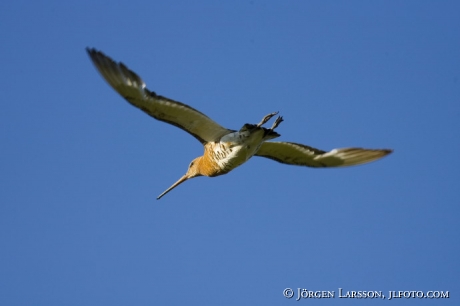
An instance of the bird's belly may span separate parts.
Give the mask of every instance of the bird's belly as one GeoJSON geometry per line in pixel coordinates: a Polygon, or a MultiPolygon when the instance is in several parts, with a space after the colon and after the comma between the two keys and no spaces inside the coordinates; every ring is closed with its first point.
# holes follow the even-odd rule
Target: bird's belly
{"type": "Polygon", "coordinates": [[[263,142],[263,133],[244,133],[237,132],[224,136],[221,140],[214,148],[214,152],[215,160],[224,173],[221,174],[227,173],[245,162],[253,156],[258,150],[263,142]]]}

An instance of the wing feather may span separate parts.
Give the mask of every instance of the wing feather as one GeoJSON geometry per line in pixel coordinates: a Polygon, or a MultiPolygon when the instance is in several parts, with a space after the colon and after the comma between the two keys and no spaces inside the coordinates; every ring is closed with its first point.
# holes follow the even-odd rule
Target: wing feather
{"type": "Polygon", "coordinates": [[[328,152],[300,144],[288,142],[264,142],[258,151],[255,155],[272,159],[281,163],[293,165],[312,167],[340,167],[357,165],[371,162],[379,159],[391,153],[393,150],[384,149],[380,149],[346,148],[334,149],[328,152]]]}
{"type": "Polygon", "coordinates": [[[156,119],[176,126],[191,134],[203,144],[220,139],[224,135],[233,131],[225,128],[221,126],[204,114],[193,108],[185,104],[166,98],[148,90],[142,79],[135,73],[129,69],[122,63],[117,63],[101,52],[94,49],[87,48],[88,53],[95,66],[107,82],[122,96],[131,104],[156,119]]]}

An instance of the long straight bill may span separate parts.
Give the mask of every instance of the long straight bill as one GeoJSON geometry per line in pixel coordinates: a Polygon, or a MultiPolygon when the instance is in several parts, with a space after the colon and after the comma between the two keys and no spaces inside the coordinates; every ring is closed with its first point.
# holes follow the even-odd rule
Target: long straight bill
{"type": "Polygon", "coordinates": [[[182,176],[179,180],[170,187],[157,197],[157,201],[158,200],[170,191],[185,181],[189,178],[186,173],[186,175],[182,176]]]}

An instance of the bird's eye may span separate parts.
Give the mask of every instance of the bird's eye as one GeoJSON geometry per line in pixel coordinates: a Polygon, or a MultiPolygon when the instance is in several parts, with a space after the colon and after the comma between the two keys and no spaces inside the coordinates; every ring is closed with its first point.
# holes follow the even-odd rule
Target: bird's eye
{"type": "Polygon", "coordinates": [[[192,161],[189,166],[190,169],[194,164],[194,161],[192,161]]]}

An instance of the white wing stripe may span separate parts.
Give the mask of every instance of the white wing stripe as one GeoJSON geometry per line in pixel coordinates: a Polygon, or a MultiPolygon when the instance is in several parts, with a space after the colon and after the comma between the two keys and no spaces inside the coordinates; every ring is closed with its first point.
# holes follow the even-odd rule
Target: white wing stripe
{"type": "Polygon", "coordinates": [[[305,145],[287,142],[264,142],[255,156],[259,156],[268,158],[287,164],[314,167],[340,167],[356,165],[367,163],[377,160],[387,155],[393,151],[389,150],[376,150],[357,148],[350,148],[334,149],[329,152],[322,151],[305,145]]]}
{"type": "Polygon", "coordinates": [[[204,144],[208,142],[219,140],[224,135],[232,131],[221,126],[202,113],[187,105],[158,95],[147,89],[145,84],[139,76],[130,70],[122,63],[117,63],[105,55],[101,52],[94,49],[87,49],[89,56],[100,73],[111,86],[130,103],[156,119],[172,124],[188,132],[204,144]]]}

